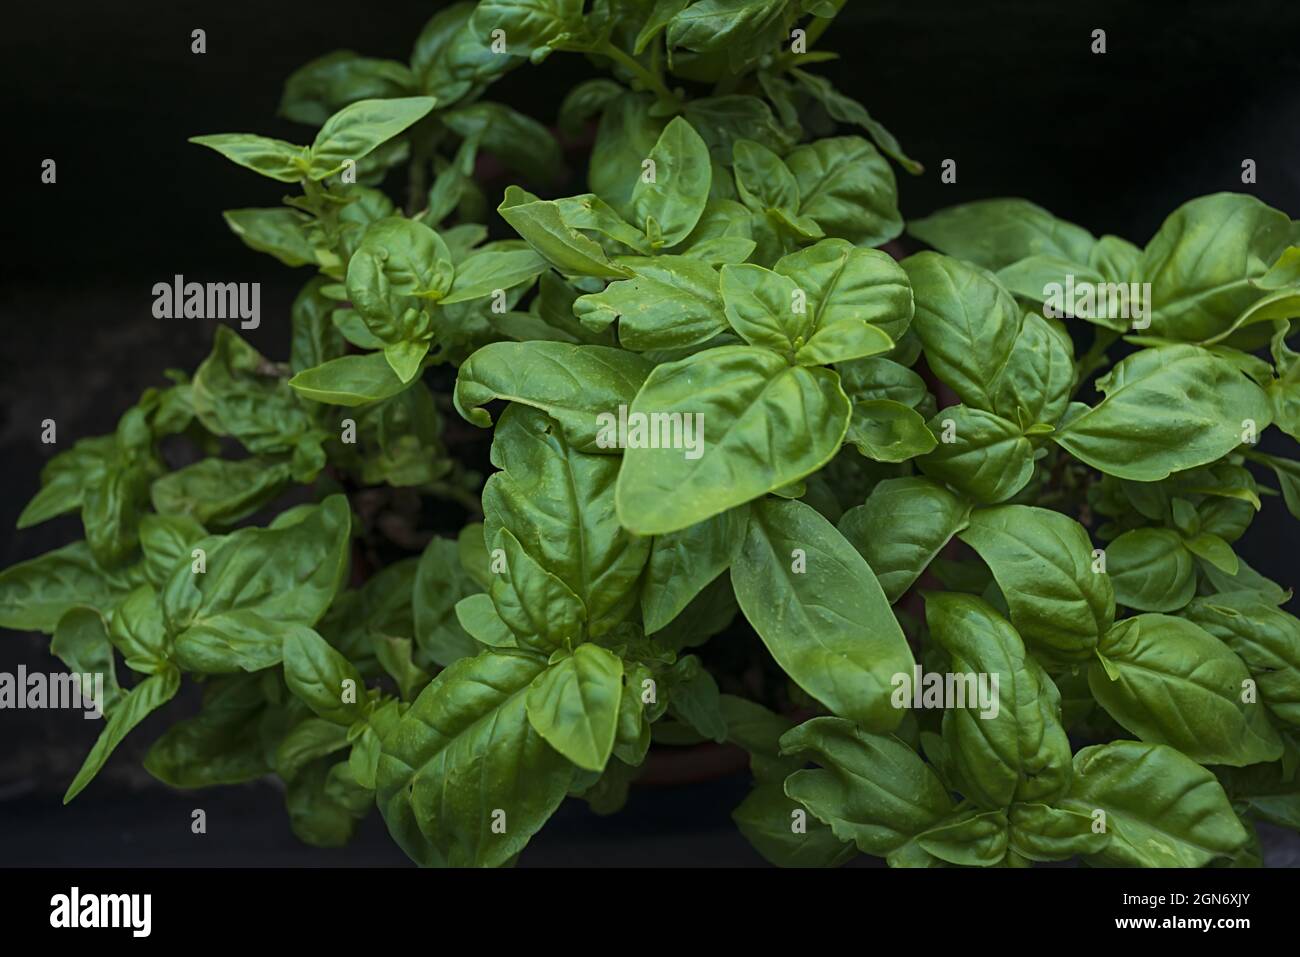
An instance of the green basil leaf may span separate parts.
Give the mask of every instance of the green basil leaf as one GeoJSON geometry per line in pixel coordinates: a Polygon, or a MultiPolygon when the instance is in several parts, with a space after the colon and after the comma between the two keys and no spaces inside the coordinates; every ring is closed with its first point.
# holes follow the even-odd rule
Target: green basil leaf
{"type": "MultiPolygon", "coordinates": [[[[60,659],[73,675],[103,675],[103,699],[99,703],[103,713],[110,714],[124,693],[117,681],[113,646],[110,641],[104,616],[96,609],[86,606],[73,606],[61,617],[54,629],[49,651],[60,659]]],[[[82,697],[91,694],[92,688],[85,682],[82,686],[82,697]]]]}
{"type": "Polygon", "coordinates": [[[527,720],[526,699],[530,684],[547,668],[545,659],[529,654],[490,651],[453,663],[427,686],[383,743],[377,778],[377,802],[393,837],[411,858],[422,865],[501,866],[519,853],[564,799],[573,775],[573,765],[548,745],[527,720]]]}
{"type": "Polygon", "coordinates": [[[540,411],[513,405],[500,417],[492,449],[492,463],[502,470],[490,477],[482,494],[486,537],[491,541],[499,528],[508,528],[527,552],[564,583],[583,604],[589,636],[600,639],[633,612],[638,597],[642,571],[650,553],[651,541],[628,534],[619,524],[615,510],[615,488],[620,462],[616,456],[587,454],[574,450],[554,432],[552,420],[540,411]]]}
{"type": "Polygon", "coordinates": [[[456,268],[455,277],[450,290],[442,301],[443,306],[493,295],[498,290],[504,290],[530,283],[547,268],[544,260],[530,249],[510,249],[481,251],[466,258],[456,268]]]}
{"type": "Polygon", "coordinates": [[[1087,263],[1096,240],[1086,230],[1055,217],[1042,207],[1023,199],[999,199],[982,200],[955,206],[909,223],[908,233],[948,255],[971,262],[986,269],[998,270],[1034,255],[1053,255],[1074,263],[1087,263]]]}
{"type": "Polygon", "coordinates": [[[346,575],[350,548],[351,513],[345,497],[338,495],[309,510],[298,522],[278,529],[245,528],[225,536],[207,538],[199,544],[206,552],[204,570],[198,573],[192,564],[177,568],[162,594],[162,606],[169,632],[176,635],[176,658],[186,669],[214,673],[267,668],[281,661],[284,631],[298,625],[311,627],[325,614],[346,575]],[[287,565],[273,556],[293,553],[294,561],[287,565]]]}
{"type": "Polygon", "coordinates": [[[1300,728],[1300,621],[1254,592],[1238,592],[1194,599],[1182,613],[1185,617],[1222,641],[1245,663],[1258,684],[1260,697],[1268,708],[1283,724],[1300,728]]]}
{"type": "Polygon", "coordinates": [[[224,211],[223,217],[233,233],[252,249],[270,254],[287,266],[294,267],[316,264],[316,253],[305,229],[306,219],[299,212],[280,207],[265,209],[241,209],[224,211]]]}
{"type": "Polygon", "coordinates": [[[410,69],[395,61],[363,57],[349,50],[338,50],[310,61],[291,74],[285,83],[278,111],[280,115],[297,122],[319,126],[341,107],[361,99],[385,99],[413,92],[414,78],[410,69]]]}
{"type": "Polygon", "coordinates": [[[855,844],[840,840],[830,827],[817,820],[799,821],[796,813],[802,810],[799,803],[786,796],[779,781],[756,786],[731,815],[741,832],[767,861],[780,867],[837,867],[857,855],[855,844]]]}
{"type": "Polygon", "coordinates": [[[573,646],[582,640],[587,611],[579,597],[558,577],[552,574],[527,552],[508,528],[502,527],[496,533],[493,547],[503,551],[505,569],[494,578],[489,592],[497,613],[515,635],[520,646],[546,653],[573,646]]]}
{"type": "Polygon", "coordinates": [[[1252,680],[1245,664],[1222,642],[1188,620],[1155,614],[1143,614],[1117,623],[1103,639],[1098,649],[1102,660],[1089,666],[1089,684],[1096,699],[1119,723],[1146,741],[1172,745],[1195,761],[1238,766],[1277,759],[1282,753],[1281,742],[1260,702],[1244,700],[1252,680]]]}
{"type": "Polygon", "coordinates": [[[708,149],[699,135],[685,118],[678,116],[669,122],[646,158],[653,165],[639,177],[632,191],[630,200],[635,222],[649,234],[651,220],[658,225],[661,246],[671,247],[686,238],[695,227],[703,211],[709,195],[712,173],[708,149]]]}
{"type": "Polygon", "coordinates": [[[346,352],[346,345],[341,334],[332,321],[331,316],[334,309],[334,302],[323,294],[322,288],[326,285],[325,277],[316,277],[306,284],[295,299],[291,311],[292,338],[290,366],[295,373],[341,356],[346,352]]]}
{"type": "Polygon", "coordinates": [[[456,541],[435,536],[426,547],[420,558],[414,586],[413,609],[416,642],[421,652],[444,667],[464,657],[472,656],[480,650],[470,635],[459,623],[456,616],[456,605],[462,599],[479,592],[479,587],[471,574],[461,564],[456,541]]]}
{"type": "Polygon", "coordinates": [[[785,355],[792,354],[812,336],[814,318],[808,311],[800,290],[793,279],[755,265],[725,265],[721,271],[721,293],[728,322],[749,344],[764,347],[785,355]]]}
{"type": "Polygon", "coordinates": [[[440,107],[446,108],[479,86],[488,84],[521,62],[518,58],[501,54],[493,50],[491,32],[478,33],[470,22],[475,9],[474,3],[460,2],[439,11],[428,21],[415,41],[411,56],[411,68],[418,78],[421,89],[436,98],[440,107]]]}
{"type": "Polygon", "coordinates": [[[721,513],[687,528],[655,537],[648,561],[641,600],[644,627],[647,634],[658,632],[680,615],[697,595],[731,565],[743,543],[749,515],[749,506],[741,506],[721,513]]]}
{"type": "Polygon", "coordinates": [[[786,156],[785,162],[798,183],[800,199],[799,215],[812,218],[828,235],[836,236],[859,246],[878,246],[902,234],[903,222],[898,211],[895,178],[889,164],[871,144],[858,136],[823,139],[797,147],[786,156]]]}
{"type": "Polygon", "coordinates": [[[891,604],[895,603],[915,582],[955,534],[967,527],[971,506],[933,481],[918,476],[884,480],[876,485],[864,504],[847,510],[838,522],[838,529],[869,563],[891,604]]]}
{"type": "Polygon", "coordinates": [[[471,27],[480,36],[491,36],[494,29],[503,31],[507,52],[520,56],[531,57],[536,61],[546,54],[548,47],[569,35],[583,33],[583,0],[482,0],[472,14],[471,27]]]}
{"type": "Polygon", "coordinates": [[[581,768],[596,771],[603,770],[613,747],[623,685],[623,662],[606,649],[592,644],[583,644],[538,675],[529,686],[525,701],[529,724],[558,752],[581,768]]]}
{"type": "Polygon", "coordinates": [[[1024,488],[1034,474],[1034,448],[1017,425],[989,412],[960,405],[941,410],[927,424],[927,428],[939,440],[932,450],[918,459],[917,466],[929,477],[946,483],[978,503],[989,504],[1005,501],[1024,488]]]}
{"type": "Polygon", "coordinates": [[[781,753],[798,755],[821,765],[819,769],[795,771],[785,782],[785,794],[806,807],[817,819],[829,825],[838,839],[853,842],[862,852],[884,857],[901,849],[919,834],[947,817],[954,805],[939,777],[915,752],[895,736],[869,733],[840,718],[818,717],[795,728],[781,737],[781,753]]]}
{"type": "Polygon", "coordinates": [[[195,415],[208,430],[219,436],[233,436],[250,451],[258,454],[291,451],[307,436],[318,434],[318,427],[307,410],[286,385],[282,369],[269,361],[230,328],[221,325],[216,331],[212,352],[196,370],[192,388],[195,415]]]}
{"type": "Polygon", "coordinates": [[[1009,847],[1014,852],[1032,861],[1058,861],[1081,855],[1099,855],[1107,847],[1108,839],[1107,833],[1094,831],[1094,823],[1091,816],[1080,811],[1055,807],[1040,803],[1019,803],[1012,806],[1009,813],[1010,837],[1009,847]]]}
{"type": "Polygon", "coordinates": [[[653,258],[630,258],[621,260],[633,274],[633,278],[610,283],[602,292],[579,297],[574,304],[574,312],[586,328],[601,331],[617,320],[620,345],[635,351],[688,348],[708,342],[727,328],[719,288],[719,272],[708,263],[684,256],[658,256],[653,258]]]}
{"type": "Polygon", "coordinates": [[[317,716],[340,725],[351,725],[365,716],[366,693],[363,679],[354,666],[318,634],[309,627],[293,627],[285,633],[283,641],[283,660],[285,681],[291,692],[310,707],[317,716]]]}
{"type": "Polygon", "coordinates": [[[854,445],[863,455],[874,460],[884,462],[900,462],[929,453],[937,446],[937,440],[927,427],[925,419],[916,411],[901,403],[886,399],[853,402],[852,418],[844,441],[854,445]]]}
{"type": "Polygon", "coordinates": [[[81,792],[99,772],[113,751],[131,730],[153,711],[165,704],[175,696],[180,687],[180,674],[175,668],[171,667],[147,678],[123,697],[108,718],[104,728],[63,798],[63,803],[67,804],[81,792]]]}
{"type": "Polygon", "coordinates": [[[1184,607],[1194,597],[1196,584],[1195,567],[1192,557],[1177,533],[1167,529],[1142,528],[1129,531],[1117,537],[1106,549],[1108,571],[1118,604],[1140,611],[1171,612],[1184,607]]]}
{"type": "Polygon", "coordinates": [[[936,375],[951,387],[968,407],[996,413],[1000,405],[995,398],[999,380],[1012,354],[1021,327],[1022,315],[1014,300],[991,276],[961,261],[925,251],[908,258],[901,263],[910,280],[915,299],[915,313],[913,325],[922,342],[928,363],[936,375]]]}
{"type": "Polygon", "coordinates": [[[253,457],[235,461],[213,458],[205,459],[156,479],[151,487],[152,504],[157,511],[166,515],[187,516],[204,525],[224,526],[232,524],[252,514],[280,494],[291,478],[288,462],[253,457]]]}
{"type": "Polygon", "coordinates": [[[188,141],[214,150],[237,164],[257,172],[264,176],[284,182],[298,182],[306,178],[309,161],[309,151],[307,147],[299,146],[280,140],[251,134],[216,134],[190,137],[188,141]]]}
{"type": "MultiPolygon", "coordinates": [[[[498,648],[517,648],[518,644],[513,633],[497,612],[490,596],[484,592],[461,599],[455,606],[456,618],[462,629],[481,645],[498,648]]],[[[480,646],[475,646],[475,653],[482,650],[480,646]]]]}
{"type": "Polygon", "coordinates": [[[728,731],[717,683],[695,655],[688,655],[677,660],[666,674],[668,712],[674,717],[706,739],[721,743],[726,740],[728,731]]]}
{"type": "Polygon", "coordinates": [[[924,851],[943,861],[961,866],[986,867],[999,863],[1005,857],[1009,836],[1009,823],[1004,810],[981,811],[977,808],[967,808],[956,812],[916,837],[916,844],[924,851]]]}
{"type": "Polygon", "coordinates": [[[385,99],[369,99],[352,103],[327,119],[317,134],[310,149],[310,179],[323,179],[342,170],[348,161],[359,162],[373,150],[422,118],[434,108],[435,100],[431,97],[416,96],[385,99]]]}
{"type": "Polygon", "coordinates": [[[1123,359],[1096,384],[1106,397],[1094,407],[1071,417],[1051,438],[1080,460],[1109,474],[1137,481],[1158,481],[1177,471],[1213,462],[1243,443],[1244,432],[1263,429],[1272,418],[1265,394],[1233,366],[1198,346],[1180,345],[1140,351],[1123,359]]]}
{"type": "Polygon", "coordinates": [[[599,244],[565,221],[562,205],[553,201],[544,201],[515,186],[509,186],[497,211],[530,246],[561,272],[570,275],[611,279],[628,278],[630,270],[611,261],[599,244]]]}
{"type": "Polygon", "coordinates": [[[909,277],[902,267],[886,254],[878,250],[860,248],[843,239],[825,239],[812,246],[783,256],[773,267],[776,272],[792,279],[806,293],[814,329],[819,333],[864,322],[884,333],[892,342],[901,339],[913,318],[913,300],[909,277]]]}
{"type": "Polygon", "coordinates": [[[73,606],[82,605],[93,607],[105,615],[131,591],[143,576],[129,570],[107,571],[100,567],[85,542],[76,542],[30,560],[13,565],[0,572],[0,626],[21,631],[34,630],[52,634],[63,615],[73,606]]]}
{"type": "Polygon", "coordinates": [[[1003,417],[1021,424],[1026,429],[1038,423],[1054,425],[1066,411],[1075,382],[1075,374],[1072,343],[1068,335],[1055,329],[1048,321],[1035,313],[1026,313],[1017,336],[996,382],[993,397],[993,410],[1003,417]]]}
{"type": "Polygon", "coordinates": [[[1247,842],[1247,836],[1215,776],[1176,750],[1160,744],[1118,741],[1080,750],[1074,757],[1074,777],[1069,794],[1059,805],[1088,815],[1105,828],[1108,839],[1104,848],[1086,859],[1098,866],[1144,867],[1204,867],[1220,857],[1230,857],[1247,842]]]}
{"type": "Polygon", "coordinates": [[[799,205],[799,187],[792,172],[775,152],[761,144],[748,139],[736,139],[733,148],[733,168],[738,193],[747,206],[759,214],[770,209],[787,211],[797,216],[799,205]]]}
{"type": "Polygon", "coordinates": [[[1139,272],[1151,285],[1152,316],[1150,334],[1183,341],[1202,341],[1223,332],[1261,293],[1251,280],[1263,277],[1291,241],[1291,218],[1247,194],[1217,193],[1186,202],[1169,216],[1143,252],[1139,272]]]}
{"type": "Polygon", "coordinates": [[[623,525],[641,535],[674,532],[804,477],[827,463],[837,450],[849,423],[850,407],[834,373],[828,370],[793,367],[768,350],[747,346],[725,346],[655,367],[632,403],[629,417],[641,416],[655,428],[646,441],[633,443],[631,431],[617,488],[618,515],[623,525]],[[683,418],[682,439],[689,440],[685,425],[695,425],[696,447],[664,448],[657,422],[674,422],[674,414],[683,418]]]}
{"type": "Polygon", "coordinates": [[[192,558],[191,549],[209,533],[193,518],[182,515],[161,515],[149,514],[142,519],[140,527],[141,543],[144,555],[145,572],[151,584],[158,588],[162,588],[178,566],[183,563],[188,565],[192,558]]]}
{"type": "Polygon", "coordinates": [[[911,672],[914,659],[870,566],[832,525],[804,503],[769,499],[753,505],[743,548],[731,565],[731,577],[741,609],[780,665],[800,687],[837,713],[873,730],[893,730],[902,719],[904,712],[892,706],[889,691],[894,674],[911,672]]]}
{"type": "Polygon", "coordinates": [[[1011,505],[975,511],[959,537],[974,549],[989,566],[1009,606],[1011,622],[1029,647],[1047,662],[1086,662],[1114,621],[1115,603],[1113,588],[1105,572],[1097,571],[1091,541],[1083,527],[1063,514],[1042,508],[1011,505]]]}
{"type": "Polygon", "coordinates": [[[382,351],[361,355],[347,355],[331,360],[313,368],[302,370],[289,380],[289,385],[303,397],[321,403],[353,407],[375,403],[398,394],[408,387],[395,372],[382,351]]]}
{"type": "Polygon", "coordinates": [[[931,636],[951,655],[951,672],[960,676],[973,675],[991,685],[996,676],[990,699],[972,699],[968,683],[964,706],[948,708],[943,717],[944,740],[965,797],[986,808],[1001,809],[1015,801],[1052,801],[1067,789],[1071,773],[1071,750],[1061,719],[1059,692],[1042,667],[1030,656],[1015,629],[981,598],[953,593],[937,593],[926,595],[926,619],[931,636]]]}
{"type": "Polygon", "coordinates": [[[139,673],[152,674],[171,666],[168,662],[171,657],[171,641],[163,618],[158,591],[146,583],[135,588],[115,610],[110,621],[110,641],[122,654],[128,667],[139,673]]]}
{"type": "Polygon", "coordinates": [[[210,681],[205,691],[202,710],[196,715],[172,725],[152,744],[144,759],[145,770],[170,787],[186,789],[251,781],[272,772],[258,736],[259,724],[265,716],[267,703],[261,688],[260,676],[239,676],[210,681]]]}
{"type": "Polygon", "coordinates": [[[600,421],[601,413],[616,414],[620,406],[629,405],[652,368],[648,360],[617,349],[600,346],[579,346],[560,342],[538,341],[522,343],[493,343],[478,350],[460,367],[454,395],[456,410],[470,422],[482,428],[491,425],[491,418],[481,406],[494,399],[505,399],[541,409],[557,422],[569,443],[583,452],[606,448],[599,443],[605,430],[600,421]]]}

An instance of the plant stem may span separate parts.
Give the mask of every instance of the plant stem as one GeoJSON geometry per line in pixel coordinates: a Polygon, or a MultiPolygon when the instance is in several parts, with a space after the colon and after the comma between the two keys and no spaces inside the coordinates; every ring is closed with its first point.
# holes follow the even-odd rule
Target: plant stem
{"type": "Polygon", "coordinates": [[[1081,387],[1091,375],[1095,371],[1109,362],[1106,351],[1119,337],[1118,333],[1107,328],[1098,326],[1091,346],[1088,350],[1078,361],[1076,372],[1077,381],[1076,390],[1081,387]]]}
{"type": "Polygon", "coordinates": [[[680,110],[682,103],[678,96],[669,89],[660,75],[650,70],[629,54],[606,39],[593,52],[609,57],[632,73],[664,104],[670,106],[675,110],[680,110]]]}

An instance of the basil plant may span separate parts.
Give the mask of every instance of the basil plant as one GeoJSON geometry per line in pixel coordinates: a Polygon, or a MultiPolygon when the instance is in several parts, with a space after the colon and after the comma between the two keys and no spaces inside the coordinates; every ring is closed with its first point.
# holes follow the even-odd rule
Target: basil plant
{"type": "Polygon", "coordinates": [[[287,80],[280,113],[309,129],[293,143],[242,132],[193,140],[292,191],[280,207],[227,210],[228,226],[246,245],[310,274],[287,319],[288,361],[264,356],[226,325],[201,366],[146,391],[108,436],[81,439],[49,460],[19,528],[79,510],[85,538],[0,573],[0,625],[52,634],[52,651],[73,671],[105,674],[105,724],[65,800],[85,790],[125,735],[189,681],[202,686],[202,705],[152,742],[144,766],[164,784],[187,789],[278,776],[294,831],[312,845],[342,845],[375,805],[399,847],[422,866],[510,865],[567,797],[613,813],[647,762],[713,741],[748,751],[754,786],[733,819],[762,855],[778,865],[837,865],[863,853],[897,866],[1019,866],[1072,859],[1103,866],[1260,865],[1257,821],[1300,830],[1300,622],[1283,608],[1292,595],[1233,551],[1257,512],[1300,514],[1300,462],[1261,451],[1300,439],[1300,356],[1287,344],[1300,309],[1300,224],[1249,195],[1220,193],[1183,204],[1145,245],[1091,233],[1021,199],[986,199],[904,224],[894,171],[923,172],[867,110],[818,73],[821,39],[844,0],[481,0],[437,12],[404,63],[338,51],[306,64],[287,80]],[[492,83],[513,70],[545,70],[549,55],[580,55],[604,75],[578,84],[542,122],[490,98],[492,83]],[[487,481],[463,455],[472,426],[493,430],[487,481]],[[456,538],[419,533],[423,507],[466,517],[456,538]],[[907,232],[917,253],[901,260],[879,249],[907,232]],[[554,195],[583,175],[587,192],[554,195]]]}

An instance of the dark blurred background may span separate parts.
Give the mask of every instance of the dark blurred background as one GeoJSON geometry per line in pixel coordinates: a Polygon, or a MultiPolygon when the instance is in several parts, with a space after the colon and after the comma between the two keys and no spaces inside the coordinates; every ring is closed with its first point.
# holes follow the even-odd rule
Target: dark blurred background
{"type": "MultiPolygon", "coordinates": [[[[75,516],[13,534],[14,519],[36,489],[43,462],[79,437],[104,433],[166,366],[191,370],[209,351],[212,323],[153,319],[151,285],[178,272],[195,278],[262,282],[262,326],[248,338],[275,359],[287,356],[289,302],[310,271],[292,271],[246,248],[224,227],[222,209],[276,205],[284,189],[185,141],[199,133],[247,131],[305,142],[310,132],[274,115],[284,77],[307,60],[339,48],[401,60],[439,2],[190,2],[75,3],[48,1],[10,5],[0,35],[6,175],[0,365],[0,567],[80,538],[75,516]],[[37,441],[42,418],[57,419],[60,443],[52,448],[37,441]],[[57,160],[58,184],[40,184],[40,163],[57,160]],[[207,54],[189,52],[194,28],[207,32],[207,54]]],[[[921,178],[899,173],[900,206],[909,219],[957,202],[999,195],[1022,195],[1097,233],[1117,233],[1142,245],[1171,210],[1190,197],[1219,190],[1247,190],[1293,216],[1300,215],[1300,2],[957,0],[853,0],[818,47],[838,51],[842,60],[816,68],[868,107],[928,169],[921,178]],[[1258,184],[1242,187],[1239,170],[1245,157],[1258,163],[1258,184]],[[958,183],[940,184],[939,163],[957,159],[958,183]],[[1090,53],[1092,30],[1106,30],[1107,53],[1090,53]]],[[[375,816],[346,851],[314,851],[293,839],[276,792],[262,784],[182,796],[158,785],[139,768],[139,756],[160,729],[195,706],[185,695],[133,733],[84,796],[65,809],[58,800],[100,728],[77,713],[5,711],[0,717],[0,864],[371,864],[404,862],[375,816]],[[189,811],[208,810],[209,835],[190,835],[189,811]]],[[[703,784],[635,789],[627,811],[602,821],[571,801],[524,855],[523,863],[747,864],[760,862],[727,818],[748,787],[742,774],[703,784]]],[[[550,123],[567,87],[596,72],[579,56],[561,54],[508,75],[489,94],[550,123]]],[[[1290,586],[1295,553],[1279,502],[1273,498],[1239,549],[1250,562],[1290,586]]],[[[0,670],[57,670],[43,636],[0,635],[0,670]]],[[[1270,842],[1270,864],[1300,864],[1296,846],[1270,842]]]]}

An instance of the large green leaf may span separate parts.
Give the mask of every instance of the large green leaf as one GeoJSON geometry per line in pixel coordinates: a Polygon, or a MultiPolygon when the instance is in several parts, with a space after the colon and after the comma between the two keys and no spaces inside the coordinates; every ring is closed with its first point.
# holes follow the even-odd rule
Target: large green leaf
{"type": "Polygon", "coordinates": [[[908,233],[948,255],[966,260],[990,270],[997,270],[1031,256],[1052,255],[1080,264],[1087,263],[1096,240],[1086,230],[1055,217],[1046,210],[1025,199],[999,199],[982,200],[954,206],[909,223],[908,233]]]}
{"type": "Polygon", "coordinates": [[[1245,664],[1221,641],[1188,620],[1157,614],[1144,614],[1118,622],[1101,640],[1097,660],[1089,668],[1089,684],[1095,698],[1114,719],[1145,741],[1172,745],[1197,762],[1241,766],[1279,758],[1283,747],[1261,700],[1245,700],[1251,676],[1245,664]]]}
{"type": "Polygon", "coordinates": [[[780,867],[836,867],[857,855],[855,844],[840,840],[829,826],[816,819],[801,821],[796,820],[796,812],[802,810],[800,803],[785,795],[781,782],[769,782],[756,787],[732,813],[732,817],[740,831],[766,860],[780,867]]]}
{"type": "Polygon", "coordinates": [[[1184,616],[1227,644],[1245,663],[1258,684],[1260,697],[1279,721],[1292,727],[1300,727],[1300,621],[1255,592],[1237,592],[1194,599],[1183,612],[1184,616]]]}
{"type": "Polygon", "coordinates": [[[568,587],[585,606],[588,632],[597,639],[626,619],[636,605],[642,571],[650,553],[651,541],[631,534],[620,525],[615,509],[615,487],[621,462],[617,456],[589,454],[574,450],[554,431],[552,420],[539,410],[513,405],[499,418],[492,448],[492,463],[501,470],[490,477],[482,493],[487,541],[491,541],[499,528],[508,528],[525,550],[568,587]]]}
{"type": "Polygon", "coordinates": [[[628,447],[617,485],[618,514],[623,525],[640,534],[661,534],[678,530],[798,480],[822,467],[836,452],[848,426],[851,407],[831,370],[793,367],[767,349],[749,346],[727,346],[701,352],[682,360],[656,366],[631,405],[631,415],[644,414],[656,441],[662,433],[653,423],[678,421],[703,426],[695,432],[696,448],[628,447]]]}
{"type": "Polygon", "coordinates": [[[641,357],[618,349],[601,346],[581,346],[560,342],[534,341],[519,343],[495,342],[476,351],[459,369],[454,398],[456,408],[467,420],[483,428],[491,424],[491,418],[481,406],[494,399],[504,399],[541,409],[557,422],[569,443],[584,451],[598,451],[602,427],[598,417],[604,412],[617,416],[620,406],[629,406],[651,370],[651,364],[641,357]]]}
{"type": "Polygon", "coordinates": [[[720,295],[718,271],[705,261],[685,256],[658,256],[653,258],[632,257],[622,260],[633,274],[633,278],[612,282],[601,292],[580,297],[574,304],[574,312],[587,328],[602,330],[617,320],[619,341],[625,348],[637,351],[685,348],[705,343],[727,328],[720,295]]]}
{"type": "Polygon", "coordinates": [[[1034,507],[1012,505],[975,511],[959,537],[974,549],[989,566],[1009,606],[1012,624],[1028,645],[1046,661],[1086,661],[1114,620],[1115,604],[1113,588],[1108,577],[1094,559],[1092,544],[1084,527],[1061,513],[1034,507]]]}
{"type": "Polygon", "coordinates": [[[931,636],[951,654],[951,673],[974,676],[989,683],[997,702],[967,699],[962,707],[948,707],[943,722],[945,743],[964,796],[987,808],[1000,809],[1015,801],[1052,801],[1067,789],[1071,772],[1071,748],[1061,721],[1059,692],[1041,666],[1027,652],[1016,630],[981,598],[954,593],[927,594],[926,618],[931,636]]]}
{"type": "Polygon", "coordinates": [[[206,552],[203,572],[190,563],[177,568],[162,593],[162,608],[169,632],[176,635],[176,660],[189,670],[211,673],[260,670],[281,661],[283,634],[294,626],[313,626],[330,606],[346,574],[349,559],[351,516],[347,500],[339,494],[308,510],[299,520],[280,528],[245,528],[225,536],[205,538],[198,544],[206,552]]]}
{"type": "Polygon", "coordinates": [[[30,560],[13,565],[0,572],[0,626],[16,630],[33,630],[52,633],[65,612],[77,605],[91,606],[105,615],[143,579],[142,570],[105,571],[98,565],[85,542],[76,542],[30,560]]]}
{"type": "Polygon", "coordinates": [[[431,97],[403,97],[399,98],[362,100],[345,107],[324,122],[310,149],[310,178],[320,180],[341,171],[349,160],[357,164],[373,150],[423,117],[433,109],[436,101],[431,97]]]}
{"type": "Polygon", "coordinates": [[[1013,298],[986,273],[964,262],[934,253],[922,252],[903,261],[915,298],[914,327],[921,340],[929,366],[968,406],[995,413],[1000,405],[996,400],[998,382],[1015,346],[1021,323],[1021,313],[1013,298]]]}
{"type": "Polygon", "coordinates": [[[547,667],[544,657],[490,650],[452,664],[427,686],[383,743],[378,774],[377,802],[393,837],[407,854],[422,865],[500,866],[519,853],[565,797],[575,769],[539,735],[528,720],[525,703],[529,686],[547,667]]]}
{"type": "Polygon", "coordinates": [[[844,324],[865,322],[878,328],[896,342],[908,330],[913,314],[913,297],[908,274],[889,255],[878,250],[861,248],[843,239],[831,238],[784,256],[774,264],[774,271],[792,279],[807,296],[813,330],[822,331],[844,324]]]}
{"type": "Polygon", "coordinates": [[[809,720],[781,737],[781,753],[797,755],[816,762],[822,768],[797,771],[786,780],[785,794],[804,805],[819,820],[829,825],[838,839],[854,842],[862,852],[885,857],[905,847],[912,838],[941,821],[951,810],[954,803],[937,775],[915,752],[895,736],[869,733],[841,718],[821,717],[809,720]]]}
{"type": "Polygon", "coordinates": [[[944,482],[980,504],[993,504],[1009,499],[1023,488],[1033,475],[1034,461],[1032,445],[1018,425],[993,413],[965,406],[955,406],[940,411],[926,425],[939,442],[916,462],[923,473],[934,479],[944,482]]]}
{"type": "Polygon", "coordinates": [[[822,139],[795,148],[784,159],[798,184],[800,196],[799,215],[811,218],[829,235],[839,237],[859,246],[877,246],[897,237],[903,231],[903,222],[898,210],[895,178],[888,161],[869,143],[860,137],[849,136],[822,139]]]}
{"type": "Polygon", "coordinates": [[[1100,866],[1145,867],[1204,867],[1218,858],[1228,858],[1246,843],[1247,836],[1215,776],[1176,750],[1160,744],[1118,741],[1080,750],[1074,757],[1074,776],[1070,791],[1060,805],[1089,815],[1110,835],[1106,846],[1089,861],[1100,866]]]}
{"type": "Polygon", "coordinates": [[[1261,298],[1261,290],[1251,281],[1263,277],[1291,241],[1292,225],[1289,217],[1247,194],[1217,193],[1189,201],[1173,212],[1145,248],[1139,269],[1143,279],[1150,282],[1153,311],[1150,334],[1172,339],[1199,342],[1222,332],[1255,300],[1261,298]]]}
{"type": "Polygon", "coordinates": [[[1245,435],[1259,432],[1272,420],[1266,394],[1233,365],[1205,349],[1189,344],[1142,350],[1126,358],[1096,384],[1106,397],[1092,408],[1071,417],[1051,438],[1073,455],[1108,474],[1143,482],[1159,481],[1174,472],[1199,466],[1216,460],[1243,443],[1245,435]]]}
{"type": "Polygon", "coordinates": [[[630,196],[636,224],[645,230],[653,245],[672,247],[689,235],[701,216],[709,195],[712,173],[707,146],[685,118],[677,116],[668,123],[647,158],[653,165],[653,176],[648,169],[637,181],[630,196]]]}
{"type": "Polygon", "coordinates": [[[744,544],[731,566],[731,577],[741,609],[775,658],[797,684],[836,713],[875,731],[896,729],[904,714],[890,702],[890,690],[895,674],[910,674],[914,663],[909,646],[869,565],[826,519],[802,502],[767,499],[753,505],[744,544]]]}

